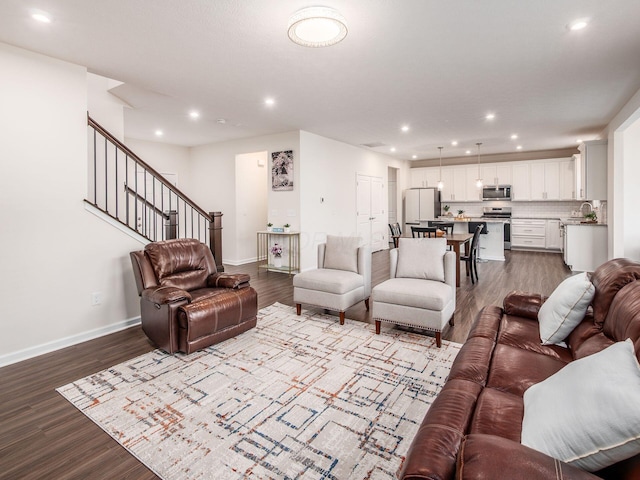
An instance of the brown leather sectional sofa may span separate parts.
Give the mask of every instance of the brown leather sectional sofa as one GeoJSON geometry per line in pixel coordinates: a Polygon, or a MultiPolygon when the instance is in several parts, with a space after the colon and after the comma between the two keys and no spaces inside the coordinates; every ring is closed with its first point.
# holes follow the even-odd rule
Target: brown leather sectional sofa
{"type": "Polygon", "coordinates": [[[130,256],[141,304],[141,319],[143,331],[156,346],[170,353],[179,352],[190,353],[235,336],[256,326],[257,318],[257,293],[249,284],[249,275],[218,273],[212,253],[207,246],[194,239],[178,239],[151,243],[142,251],[131,252],[130,256]]]}
{"type": "Polygon", "coordinates": [[[541,345],[537,317],[537,312],[545,299],[539,295],[513,292],[504,299],[503,307],[488,306],[481,310],[465,343],[455,361],[445,386],[428,411],[410,448],[400,474],[401,479],[588,479],[640,479],[640,455],[627,459],[598,472],[589,473],[521,445],[521,433],[524,410],[523,395],[526,389],[554,374],[570,362],[600,351],[616,342],[631,338],[634,343],[637,358],[640,347],[640,264],[624,259],[616,259],[603,264],[590,276],[596,290],[591,309],[566,340],[567,347],[541,345]]]}

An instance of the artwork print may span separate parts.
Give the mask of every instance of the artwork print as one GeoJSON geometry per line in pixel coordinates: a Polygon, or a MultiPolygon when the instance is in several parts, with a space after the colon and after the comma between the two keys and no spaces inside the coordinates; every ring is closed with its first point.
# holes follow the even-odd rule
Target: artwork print
{"type": "Polygon", "coordinates": [[[294,186],[293,163],[293,150],[288,150],[289,151],[272,152],[272,190],[277,191],[292,191],[294,186]]]}

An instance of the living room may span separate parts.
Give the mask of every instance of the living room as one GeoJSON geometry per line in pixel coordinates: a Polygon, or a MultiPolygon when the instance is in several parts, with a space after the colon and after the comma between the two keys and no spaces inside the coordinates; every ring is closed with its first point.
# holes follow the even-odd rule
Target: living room
{"type": "MultiPolygon", "coordinates": [[[[238,264],[250,256],[235,249],[243,242],[253,248],[256,231],[238,236],[235,186],[235,155],[253,152],[295,151],[297,187],[291,192],[269,192],[265,207],[268,219],[279,225],[289,223],[310,237],[302,258],[302,270],[315,266],[315,247],[325,235],[354,232],[355,204],[344,199],[355,197],[355,174],[363,171],[386,179],[389,167],[398,169],[400,182],[399,195],[409,184],[412,156],[357,145],[378,139],[378,132],[368,132],[361,141],[351,144],[316,132],[313,125],[283,119],[275,110],[265,111],[261,104],[260,116],[279,116],[278,133],[223,139],[189,147],[169,142],[170,130],[164,131],[168,144],[157,141],[152,131],[146,139],[129,136],[127,121],[131,108],[94,84],[122,79],[110,73],[109,62],[89,67],[47,49],[52,24],[47,35],[33,26],[19,2],[7,2],[1,7],[3,30],[0,47],[3,140],[0,147],[5,169],[2,193],[5,216],[2,292],[9,309],[2,318],[5,329],[0,350],[3,365],[11,364],[137,325],[141,311],[128,255],[142,245],[86,210],[83,203],[88,189],[86,111],[157,168],[177,174],[181,185],[202,207],[224,212],[223,254],[238,264]],[[91,292],[102,292],[101,305],[91,306],[91,292]],[[7,34],[17,28],[23,30],[28,42],[7,34]]],[[[609,77],[597,84],[606,99],[612,90],[625,92],[603,107],[604,115],[591,120],[590,138],[608,140],[608,258],[624,257],[639,260],[640,234],[635,207],[640,201],[640,193],[636,186],[640,166],[636,160],[640,151],[640,80],[636,64],[623,58],[637,58],[637,39],[620,40],[621,75],[612,87],[609,77]]],[[[637,8],[633,1],[602,8],[592,1],[593,15],[615,15],[609,11],[618,10],[620,17],[637,18],[637,8]]],[[[151,58],[158,66],[154,73],[162,78],[166,59],[146,43],[137,54],[151,58]]],[[[616,16],[602,35],[614,36],[614,29],[633,37],[629,25],[616,16]]],[[[343,82],[351,87],[343,96],[356,96],[360,83],[349,80],[344,72],[337,77],[324,77],[327,82],[343,82]]],[[[436,159],[436,143],[454,140],[444,131],[441,138],[434,138],[420,159],[436,159]]],[[[477,130],[464,135],[473,144],[487,126],[480,117],[477,130]]],[[[290,9],[283,18],[304,5],[270,5],[275,10],[290,9]]],[[[152,84],[144,86],[162,96],[173,93],[152,84]]],[[[333,111],[334,123],[339,124],[349,111],[333,111]]],[[[96,348],[117,349],[106,337],[96,348]]],[[[402,98],[410,105],[420,92],[414,91],[402,98]]],[[[566,90],[556,91],[549,87],[558,100],[568,94],[566,90]]],[[[594,60],[596,72],[599,60],[612,52],[603,52],[594,60]]],[[[302,59],[295,72],[313,61],[302,59]]],[[[579,75],[596,77],[593,68],[579,75]]],[[[462,72],[462,67],[450,67],[449,72],[462,72]]],[[[577,12],[585,6],[570,2],[577,12]]],[[[135,70],[135,64],[127,64],[123,69],[135,70]]],[[[418,110],[429,110],[430,105],[421,104],[418,110]]],[[[403,120],[394,118],[387,121],[393,125],[403,120]]],[[[391,64],[410,75],[402,65],[391,64]]],[[[573,142],[581,132],[571,132],[573,142]]],[[[346,39],[358,38],[355,30],[346,39]]],[[[365,19],[365,11],[353,14],[365,19]]],[[[246,76],[257,79],[259,71],[246,76]]],[[[578,103],[587,101],[578,93],[578,103]]],[[[514,60],[513,69],[523,67],[514,60]]],[[[406,21],[410,11],[398,20],[406,21]]],[[[571,19],[562,19],[562,28],[571,19]]],[[[379,98],[366,99],[374,104],[379,98]]]]}

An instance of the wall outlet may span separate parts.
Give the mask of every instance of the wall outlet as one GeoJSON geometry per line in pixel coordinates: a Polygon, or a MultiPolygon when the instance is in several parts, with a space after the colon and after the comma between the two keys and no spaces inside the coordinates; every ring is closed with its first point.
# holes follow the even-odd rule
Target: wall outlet
{"type": "Polygon", "coordinates": [[[100,305],[102,302],[102,296],[101,292],[93,292],[91,295],[91,305],[94,306],[100,305]]]}

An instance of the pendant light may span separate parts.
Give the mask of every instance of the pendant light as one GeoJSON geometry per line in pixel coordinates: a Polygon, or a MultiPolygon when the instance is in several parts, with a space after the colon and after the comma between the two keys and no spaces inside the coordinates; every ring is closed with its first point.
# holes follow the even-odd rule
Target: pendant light
{"type": "Polygon", "coordinates": [[[483,185],[483,181],[480,174],[480,147],[483,143],[479,142],[477,144],[476,142],[478,153],[478,167],[477,165],[478,173],[478,179],[477,177],[476,184],[477,188],[482,188],[483,185]]]}
{"type": "Polygon", "coordinates": [[[441,146],[437,148],[440,150],[440,167],[439,180],[437,185],[437,189],[440,191],[442,191],[444,186],[444,184],[442,180],[442,151],[443,147],[441,146]]]}

